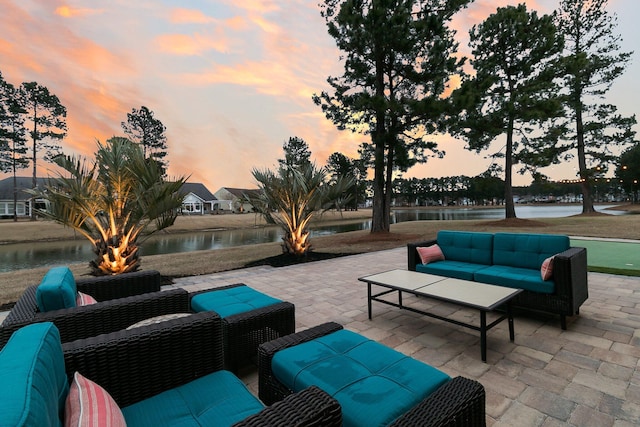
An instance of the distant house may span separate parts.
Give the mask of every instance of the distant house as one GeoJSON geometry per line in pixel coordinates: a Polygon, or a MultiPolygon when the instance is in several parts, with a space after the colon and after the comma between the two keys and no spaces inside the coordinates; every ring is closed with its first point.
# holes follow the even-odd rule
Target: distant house
{"type": "Polygon", "coordinates": [[[214,194],[218,201],[220,209],[238,213],[249,212],[253,212],[253,206],[245,201],[245,195],[250,195],[260,191],[256,189],[245,189],[237,188],[223,187],[214,193],[214,194]]]}
{"type": "Polygon", "coordinates": [[[182,213],[187,215],[196,214],[201,215],[215,213],[217,209],[217,205],[218,199],[208,190],[204,184],[200,183],[184,183],[181,190],[184,194],[184,198],[182,204],[182,213]]]}
{"type": "MultiPolygon", "coordinates": [[[[33,188],[33,177],[16,177],[16,187],[17,192],[16,215],[19,217],[29,217],[31,214],[31,195],[24,191],[33,188]]],[[[0,218],[13,218],[14,212],[14,177],[10,177],[0,180],[0,218]]],[[[45,200],[35,199],[35,208],[46,208],[45,200]]],[[[38,187],[42,187],[46,185],[48,180],[45,178],[37,178],[36,182],[38,187]]]]}

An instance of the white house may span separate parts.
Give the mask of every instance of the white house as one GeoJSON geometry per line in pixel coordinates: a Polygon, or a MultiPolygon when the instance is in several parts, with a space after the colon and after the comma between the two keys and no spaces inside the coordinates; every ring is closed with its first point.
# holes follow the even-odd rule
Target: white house
{"type": "Polygon", "coordinates": [[[245,189],[225,187],[222,187],[213,194],[218,200],[219,208],[228,211],[236,213],[251,212],[253,211],[253,206],[245,201],[245,195],[250,195],[258,191],[257,189],[245,189]]]}
{"type": "MultiPolygon", "coordinates": [[[[16,195],[16,213],[17,217],[29,217],[31,213],[32,196],[24,191],[33,188],[33,181],[32,177],[16,177],[15,185],[16,195]]],[[[0,180],[0,218],[13,218],[14,212],[14,177],[10,177],[0,180]]],[[[34,203],[36,208],[47,208],[44,200],[36,199],[34,203]]],[[[36,182],[38,187],[43,187],[47,182],[47,178],[37,178],[36,182]]]]}
{"type": "Polygon", "coordinates": [[[183,214],[191,215],[194,214],[201,215],[215,213],[218,209],[217,205],[218,199],[208,190],[204,184],[200,183],[184,183],[181,190],[184,193],[184,197],[181,210],[183,214]]]}

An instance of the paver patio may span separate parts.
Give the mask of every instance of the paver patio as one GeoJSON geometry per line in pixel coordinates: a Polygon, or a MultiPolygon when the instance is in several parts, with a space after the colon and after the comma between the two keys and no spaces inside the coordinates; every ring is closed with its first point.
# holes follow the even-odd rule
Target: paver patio
{"type": "MultiPolygon", "coordinates": [[[[294,303],[296,307],[296,329],[300,330],[328,321],[333,321],[436,367],[452,376],[462,375],[476,379],[484,385],[487,393],[487,426],[640,426],[640,277],[618,276],[589,272],[589,298],[581,309],[580,316],[569,318],[567,331],[560,330],[559,318],[516,314],[514,343],[509,342],[507,324],[502,323],[488,333],[487,364],[480,360],[479,334],[471,330],[407,311],[373,302],[373,320],[367,320],[366,285],[356,278],[369,274],[397,268],[406,268],[406,248],[395,249],[278,268],[257,267],[201,276],[176,279],[174,284],[192,291],[241,282],[269,295],[294,303]]],[[[405,296],[404,303],[428,308],[433,312],[471,322],[479,322],[477,312],[437,302],[405,296]]],[[[257,369],[248,368],[241,373],[244,380],[257,395],[257,369]]]]}

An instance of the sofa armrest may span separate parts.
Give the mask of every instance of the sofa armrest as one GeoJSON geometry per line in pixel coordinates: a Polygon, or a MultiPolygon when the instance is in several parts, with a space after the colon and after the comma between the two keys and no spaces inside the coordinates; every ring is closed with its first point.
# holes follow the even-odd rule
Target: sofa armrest
{"type": "Polygon", "coordinates": [[[174,388],[216,371],[223,369],[223,337],[221,320],[217,314],[212,312],[193,313],[193,315],[146,326],[92,337],[63,344],[66,371],[70,381],[76,371],[105,388],[122,408],[170,389],[174,388]]]}
{"type": "Polygon", "coordinates": [[[259,364],[259,397],[265,404],[270,405],[281,400],[291,393],[289,390],[279,389],[279,382],[273,375],[271,362],[274,356],[278,351],[301,344],[343,329],[342,325],[332,322],[328,322],[297,333],[287,335],[260,345],[258,350],[259,364]]]}
{"type": "Polygon", "coordinates": [[[50,311],[46,312],[36,312],[29,316],[17,316],[7,317],[0,332],[0,345],[3,345],[14,331],[28,324],[39,322],[53,322],[60,332],[62,343],[123,329],[139,321],[160,315],[183,312],[190,312],[188,292],[183,289],[174,289],[172,290],[149,293],[117,299],[109,300],[90,305],[50,311]]]}
{"type": "Polygon", "coordinates": [[[418,247],[422,247],[431,246],[437,243],[437,240],[429,240],[429,241],[410,243],[407,244],[407,261],[408,259],[407,269],[410,271],[416,271],[416,265],[420,263],[420,258],[416,250],[418,247]]]}
{"type": "Polygon", "coordinates": [[[553,272],[554,281],[556,286],[556,294],[567,299],[569,308],[573,311],[565,314],[571,315],[575,314],[584,301],[588,298],[587,269],[587,252],[586,248],[580,247],[572,247],[567,250],[556,255],[554,259],[553,272]]]}
{"type": "Polygon", "coordinates": [[[445,384],[391,424],[392,427],[408,426],[469,427],[482,427],[486,426],[485,403],[486,398],[484,387],[477,381],[460,376],[453,379],[445,384]]]}
{"type": "Polygon", "coordinates": [[[260,412],[234,425],[236,427],[295,426],[315,426],[340,427],[342,423],[342,417],[341,408],[338,402],[316,386],[312,386],[297,393],[291,394],[280,401],[266,408],[260,412]]]}
{"type": "Polygon", "coordinates": [[[98,301],[104,301],[112,299],[121,298],[152,292],[157,292],[161,290],[162,278],[160,272],[155,270],[142,270],[134,272],[114,275],[80,278],[76,279],[76,284],[78,291],[91,295],[98,301]]]}

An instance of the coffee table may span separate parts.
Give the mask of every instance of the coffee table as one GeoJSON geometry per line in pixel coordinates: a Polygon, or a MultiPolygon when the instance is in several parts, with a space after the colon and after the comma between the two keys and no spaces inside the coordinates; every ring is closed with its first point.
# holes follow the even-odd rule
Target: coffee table
{"type": "Polygon", "coordinates": [[[486,333],[503,320],[508,319],[510,341],[514,342],[514,324],[510,301],[523,290],[493,285],[399,269],[361,277],[357,279],[367,283],[368,297],[368,317],[372,319],[372,301],[379,302],[479,331],[481,339],[481,353],[482,361],[486,362],[486,333]],[[465,307],[474,308],[480,310],[480,326],[466,323],[404,305],[402,298],[403,292],[422,297],[429,298],[459,305],[465,307]],[[492,322],[487,325],[487,313],[503,305],[506,309],[506,314],[500,316],[492,322]],[[388,301],[379,297],[398,291],[398,302],[388,301]],[[387,289],[376,294],[372,293],[372,284],[387,289]]]}

